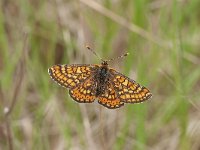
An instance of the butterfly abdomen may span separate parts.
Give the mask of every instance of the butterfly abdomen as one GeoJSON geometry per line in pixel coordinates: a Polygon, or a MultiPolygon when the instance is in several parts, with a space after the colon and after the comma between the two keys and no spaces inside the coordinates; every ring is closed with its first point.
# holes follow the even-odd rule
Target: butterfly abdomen
{"type": "Polygon", "coordinates": [[[100,66],[102,67],[98,68],[95,78],[97,82],[96,96],[98,96],[104,93],[105,91],[106,84],[108,83],[109,77],[109,71],[107,66],[100,66]]]}

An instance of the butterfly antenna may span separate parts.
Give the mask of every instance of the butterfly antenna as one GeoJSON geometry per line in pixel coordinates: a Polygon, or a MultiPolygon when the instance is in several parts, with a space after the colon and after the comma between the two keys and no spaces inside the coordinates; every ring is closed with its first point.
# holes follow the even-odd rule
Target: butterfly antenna
{"type": "Polygon", "coordinates": [[[104,61],[92,48],[87,45],[86,44],[86,48],[90,51],[102,61],[104,61]]]}
{"type": "Polygon", "coordinates": [[[127,53],[124,54],[118,57],[110,59],[111,60],[107,60],[108,62],[118,59],[122,58],[129,55],[128,51],[127,53]]]}

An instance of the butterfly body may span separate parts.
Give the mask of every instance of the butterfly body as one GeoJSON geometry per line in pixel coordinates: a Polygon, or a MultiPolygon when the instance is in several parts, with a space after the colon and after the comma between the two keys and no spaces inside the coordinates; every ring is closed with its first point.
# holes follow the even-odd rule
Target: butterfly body
{"type": "Polygon", "coordinates": [[[109,81],[110,73],[109,74],[108,64],[104,62],[103,62],[101,66],[97,67],[99,69],[97,69],[95,73],[94,71],[94,80],[96,80],[96,85],[97,83],[96,90],[96,95],[95,93],[96,97],[97,97],[105,92],[105,90],[106,86],[109,81]]]}
{"type": "Polygon", "coordinates": [[[69,89],[69,93],[72,98],[76,101],[80,103],[92,103],[96,99],[98,99],[98,103],[110,109],[118,108],[124,105],[124,103],[140,103],[152,97],[152,95],[148,89],[140,85],[133,80],[129,78],[109,67],[107,61],[102,61],[101,65],[92,65],[88,64],[82,65],[84,64],[64,65],[55,65],[48,69],[49,74],[53,80],[62,86],[69,89]]]}

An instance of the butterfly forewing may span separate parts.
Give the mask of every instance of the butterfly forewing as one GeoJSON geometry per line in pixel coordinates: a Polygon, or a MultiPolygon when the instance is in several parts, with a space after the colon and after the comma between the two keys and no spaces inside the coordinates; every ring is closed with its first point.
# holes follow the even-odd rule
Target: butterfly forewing
{"type": "Polygon", "coordinates": [[[111,81],[113,82],[114,88],[118,94],[118,96],[122,102],[129,103],[140,103],[150,98],[151,98],[152,95],[148,89],[140,85],[133,80],[114,70],[115,69],[110,69],[110,71],[112,75],[113,76],[111,81]]]}
{"type": "Polygon", "coordinates": [[[80,83],[85,81],[87,78],[91,76],[91,71],[93,67],[90,65],[55,65],[48,69],[49,74],[54,81],[55,81],[62,86],[68,88],[72,88],[76,86],[80,83]]]}

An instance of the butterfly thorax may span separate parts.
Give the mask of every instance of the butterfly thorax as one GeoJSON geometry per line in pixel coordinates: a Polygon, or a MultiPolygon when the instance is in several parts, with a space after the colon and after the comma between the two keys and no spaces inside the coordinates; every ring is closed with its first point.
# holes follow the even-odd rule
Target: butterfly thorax
{"type": "Polygon", "coordinates": [[[103,61],[101,65],[98,69],[96,73],[95,78],[97,82],[96,95],[97,96],[98,96],[104,93],[105,91],[105,89],[108,83],[109,79],[109,74],[110,76],[109,72],[108,65],[106,61],[103,61]]]}

